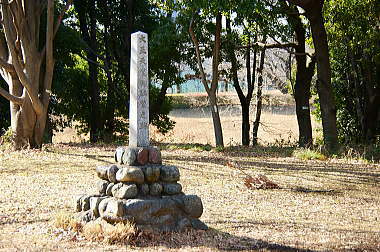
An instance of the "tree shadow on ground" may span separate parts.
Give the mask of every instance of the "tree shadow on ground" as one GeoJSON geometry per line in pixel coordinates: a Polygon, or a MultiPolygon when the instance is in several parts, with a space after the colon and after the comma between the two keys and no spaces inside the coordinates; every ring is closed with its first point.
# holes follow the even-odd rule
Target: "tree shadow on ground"
{"type": "MultiPolygon", "coordinates": [[[[211,157],[209,155],[199,156],[188,155],[184,156],[173,154],[164,155],[166,160],[171,160],[173,164],[177,162],[188,163],[197,163],[202,162],[227,167],[227,163],[232,161],[237,165],[236,170],[241,170],[248,173],[255,169],[261,172],[273,174],[280,173],[283,175],[297,177],[304,176],[308,176],[307,180],[313,180],[318,181],[319,177],[324,177],[329,180],[350,185],[356,184],[379,186],[380,182],[380,173],[367,169],[363,169],[363,164],[339,164],[323,162],[312,162],[292,160],[286,161],[269,160],[264,159],[248,160],[244,159],[237,161],[234,154],[225,152],[211,157]],[[310,175],[314,177],[313,179],[310,175]]],[[[229,174],[228,170],[218,171],[219,170],[212,171],[208,170],[207,173],[222,176],[230,176],[232,173],[234,168],[229,168],[232,171],[229,174]]],[[[179,168],[200,172],[205,172],[198,168],[199,167],[193,169],[179,164],[179,168]]]]}
{"type": "Polygon", "coordinates": [[[213,250],[232,251],[289,251],[312,252],[313,250],[299,248],[265,241],[245,236],[236,236],[229,233],[220,231],[215,229],[210,229],[206,231],[197,231],[191,230],[179,233],[146,234],[142,235],[136,242],[134,246],[142,248],[143,247],[165,247],[169,249],[185,249],[186,247],[197,248],[204,250],[209,249],[213,250]]]}

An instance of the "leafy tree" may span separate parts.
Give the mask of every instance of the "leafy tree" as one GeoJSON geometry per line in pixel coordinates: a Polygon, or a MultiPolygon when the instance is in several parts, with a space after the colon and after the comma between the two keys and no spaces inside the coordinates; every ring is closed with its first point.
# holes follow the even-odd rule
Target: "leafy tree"
{"type": "Polygon", "coordinates": [[[317,89],[320,102],[324,142],[328,150],[334,152],[338,146],[338,141],[336,117],[336,109],[333,91],[331,81],[331,70],[329,53],[329,49],[326,30],[324,25],[323,8],[325,0],[286,0],[289,2],[304,9],[306,18],[309,20],[311,29],[317,65],[317,89]]]}
{"type": "Polygon", "coordinates": [[[0,87],[0,94],[11,102],[11,123],[12,129],[15,135],[15,148],[21,148],[28,145],[32,148],[37,148],[41,147],[47,119],[47,115],[50,98],[54,66],[53,51],[53,40],[62,18],[65,11],[70,5],[70,0],[54,24],[54,0],[42,1],[14,1],[4,0],[0,6],[1,17],[3,21],[1,25],[0,56],[0,70],[2,76],[8,85],[8,91],[0,87]],[[46,22],[41,22],[42,15],[46,15],[46,22]],[[41,29],[41,25],[45,23],[47,28],[41,29]],[[45,36],[41,39],[43,33],[45,36]]]}
{"type": "Polygon", "coordinates": [[[330,0],[326,5],[325,11],[326,25],[331,47],[330,48],[333,82],[336,91],[338,114],[338,127],[340,140],[345,143],[374,143],[380,132],[380,34],[379,26],[380,22],[379,13],[380,15],[380,6],[379,1],[373,0],[330,0]]]}

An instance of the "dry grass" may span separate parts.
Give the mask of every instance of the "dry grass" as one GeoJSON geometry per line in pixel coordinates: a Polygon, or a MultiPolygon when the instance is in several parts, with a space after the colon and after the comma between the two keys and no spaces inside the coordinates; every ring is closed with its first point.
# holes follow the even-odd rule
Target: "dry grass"
{"type": "MultiPolygon", "coordinates": [[[[94,146],[81,143],[47,145],[40,151],[28,151],[12,152],[0,148],[0,238],[0,250],[25,250],[30,251],[53,250],[102,251],[106,250],[179,251],[251,250],[270,251],[292,251],[296,250],[333,251],[355,250],[360,251],[380,251],[380,165],[369,164],[360,160],[333,159],[319,160],[305,160],[294,157],[294,147],[287,147],[288,137],[297,138],[295,116],[284,116],[264,113],[263,120],[274,132],[259,131],[262,143],[268,142],[276,145],[268,147],[242,148],[233,145],[240,142],[240,120],[238,116],[222,116],[226,144],[231,146],[223,150],[215,151],[202,151],[210,146],[195,145],[188,150],[186,143],[213,144],[212,119],[196,116],[188,118],[172,117],[178,122],[174,132],[167,136],[153,134],[153,139],[166,143],[178,143],[176,148],[168,148],[162,143],[164,163],[179,166],[181,173],[181,183],[186,194],[198,194],[204,202],[204,213],[201,218],[211,229],[207,231],[191,231],[175,234],[134,233],[132,226],[110,226],[94,223],[84,228],[73,221],[72,216],[75,206],[73,199],[80,194],[93,192],[97,180],[94,168],[98,165],[112,163],[115,146],[94,146]],[[255,177],[261,174],[277,184],[282,189],[264,190],[248,189],[244,183],[247,176],[255,177]],[[227,163],[232,163],[242,170],[237,169],[227,163]],[[284,134],[288,130],[293,133],[284,134]]],[[[55,141],[79,140],[67,133],[56,137],[55,141]]]]}
{"type": "MultiPolygon", "coordinates": [[[[204,203],[205,210],[201,219],[211,227],[210,231],[191,231],[180,234],[141,234],[128,249],[152,251],[161,250],[201,251],[210,250],[291,250],[295,249],[328,250],[380,250],[380,202],[379,195],[380,169],[379,165],[361,163],[350,163],[340,160],[312,161],[303,161],[292,157],[291,149],[253,148],[232,147],[223,152],[198,152],[178,149],[163,152],[164,162],[179,166],[181,173],[181,182],[186,193],[200,195],[204,203]],[[264,174],[272,181],[280,185],[281,190],[248,190],[244,184],[245,175],[238,170],[227,166],[227,162],[233,162],[250,175],[264,174]]],[[[58,215],[62,225],[71,226],[70,215],[59,214],[63,212],[73,212],[74,206],[73,197],[82,193],[91,193],[97,180],[94,170],[95,165],[111,163],[114,146],[96,147],[85,145],[55,145],[46,146],[43,151],[0,152],[1,193],[0,200],[0,249],[7,250],[94,250],[124,250],[126,245],[120,245],[120,233],[124,233],[122,226],[111,235],[97,226],[88,229],[86,239],[82,239],[77,235],[56,228],[51,223],[58,215]],[[98,243],[99,237],[108,242],[98,243]]]]}

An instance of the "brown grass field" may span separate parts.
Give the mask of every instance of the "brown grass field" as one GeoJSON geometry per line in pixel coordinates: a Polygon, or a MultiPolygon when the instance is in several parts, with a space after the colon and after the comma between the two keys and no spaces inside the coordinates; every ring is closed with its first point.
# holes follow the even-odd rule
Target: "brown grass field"
{"type": "Polygon", "coordinates": [[[85,251],[137,250],[146,251],[208,251],[229,250],[264,251],[380,251],[380,166],[357,159],[345,159],[329,158],[323,161],[302,160],[294,157],[294,147],[286,147],[287,139],[297,137],[296,121],[294,115],[282,116],[264,113],[263,120],[272,131],[258,133],[261,143],[277,143],[277,146],[263,146],[251,148],[236,147],[240,140],[240,120],[238,116],[222,117],[226,145],[232,145],[222,151],[202,151],[198,148],[187,150],[181,147],[185,143],[213,144],[212,120],[197,116],[189,118],[173,116],[177,123],[175,130],[165,137],[153,131],[152,138],[163,149],[163,163],[179,166],[181,173],[181,183],[186,194],[197,194],[203,199],[204,213],[201,218],[211,229],[207,231],[192,231],[176,234],[158,234],[142,235],[128,244],[112,244],[84,239],[80,234],[54,227],[54,219],[62,213],[70,213],[74,211],[73,197],[84,192],[90,193],[94,189],[96,181],[95,166],[103,164],[112,164],[115,145],[90,145],[79,142],[87,138],[74,136],[70,130],[54,138],[55,143],[37,151],[29,150],[14,152],[0,146],[0,251],[64,251],[68,250],[85,251]],[[240,170],[227,166],[226,162],[233,162],[249,175],[265,174],[270,180],[280,185],[282,189],[264,190],[249,190],[244,184],[245,176],[240,170]]]}

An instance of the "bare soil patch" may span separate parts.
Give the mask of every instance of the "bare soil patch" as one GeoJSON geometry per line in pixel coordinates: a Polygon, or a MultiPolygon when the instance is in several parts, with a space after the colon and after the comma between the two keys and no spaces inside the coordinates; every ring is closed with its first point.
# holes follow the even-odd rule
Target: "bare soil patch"
{"type": "Polygon", "coordinates": [[[47,146],[41,151],[27,151],[13,152],[5,150],[0,150],[0,249],[5,251],[20,250],[36,251],[45,250],[126,250],[141,250],[152,251],[163,250],[184,251],[249,250],[279,251],[308,250],[323,251],[330,250],[341,251],[345,250],[372,251],[380,251],[380,165],[339,160],[313,161],[301,161],[291,156],[292,148],[231,148],[223,152],[182,150],[163,150],[163,158],[165,163],[177,165],[181,172],[181,183],[186,194],[197,194],[202,198],[204,205],[204,213],[201,219],[210,227],[209,231],[193,231],[178,234],[148,235],[129,245],[111,245],[83,240],[73,235],[54,228],[51,222],[60,211],[70,212],[74,210],[73,196],[86,192],[90,194],[97,179],[94,168],[98,165],[112,163],[115,146],[94,146],[79,144],[57,144],[47,146]],[[228,167],[227,162],[238,164],[249,175],[264,174],[271,180],[280,185],[281,190],[249,190],[244,185],[244,176],[239,170],[228,167]]]}

